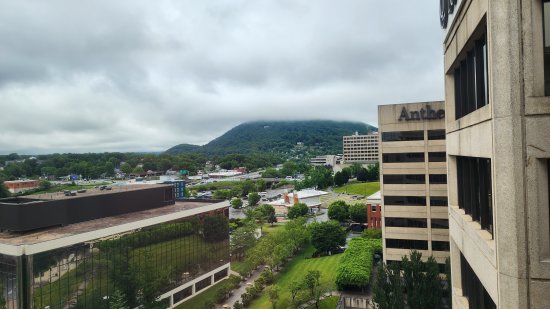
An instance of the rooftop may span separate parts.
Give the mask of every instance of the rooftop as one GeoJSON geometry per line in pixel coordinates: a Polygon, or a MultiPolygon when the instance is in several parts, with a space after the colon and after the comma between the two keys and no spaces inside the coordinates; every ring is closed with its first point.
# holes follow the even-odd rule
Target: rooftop
{"type": "MultiPolygon", "coordinates": [[[[217,200],[185,200],[181,201],[176,201],[174,205],[123,214],[116,216],[108,217],[62,226],[53,227],[21,233],[4,232],[0,233],[0,245],[9,245],[13,246],[32,245],[40,243],[64,238],[110,228],[118,227],[145,220],[153,221],[164,216],[170,216],[176,219],[202,212],[201,207],[212,206],[219,208],[227,206],[223,202],[219,204],[217,200]],[[172,216],[178,214],[180,216],[172,216]]],[[[209,207],[203,211],[208,211],[213,207],[209,207]]]]}

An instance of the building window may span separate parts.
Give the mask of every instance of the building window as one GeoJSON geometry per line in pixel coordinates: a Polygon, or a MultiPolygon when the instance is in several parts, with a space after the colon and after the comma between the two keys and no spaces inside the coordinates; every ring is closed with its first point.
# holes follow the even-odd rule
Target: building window
{"type": "Polygon", "coordinates": [[[228,268],[226,268],[214,274],[214,282],[216,282],[228,276],[228,268]]]}
{"type": "Polygon", "coordinates": [[[190,286],[178,292],[173,295],[173,300],[174,304],[175,304],[192,295],[192,286],[190,286]]]}
{"type": "Polygon", "coordinates": [[[463,296],[467,298],[469,303],[469,308],[474,309],[496,309],[496,306],[494,302],[467,261],[461,253],[460,257],[461,271],[461,279],[463,296]]]}
{"type": "Polygon", "coordinates": [[[382,135],[382,141],[384,142],[399,141],[413,141],[424,140],[424,131],[397,131],[395,132],[383,132],[382,135]]]}
{"type": "Polygon", "coordinates": [[[449,221],[446,219],[431,219],[431,228],[442,229],[448,229],[449,227],[449,221]]]}
{"type": "Polygon", "coordinates": [[[434,196],[430,197],[430,206],[444,206],[444,207],[448,206],[448,198],[446,197],[445,197],[434,196]]]}
{"type": "Polygon", "coordinates": [[[173,188],[168,188],[166,189],[165,190],[165,198],[164,196],[165,201],[170,201],[174,200],[174,193],[173,188]]]}
{"type": "Polygon", "coordinates": [[[206,278],[197,282],[195,285],[195,292],[197,292],[211,285],[211,278],[210,276],[206,278]]]}
{"type": "Polygon", "coordinates": [[[403,218],[385,217],[385,226],[388,227],[395,227],[416,228],[427,228],[427,219],[415,218],[403,218]]]}
{"type": "Polygon", "coordinates": [[[550,97],[550,0],[544,0],[543,3],[543,22],[544,44],[544,73],[545,95],[550,97]]]}
{"type": "Polygon", "coordinates": [[[446,152],[429,152],[428,157],[428,161],[431,162],[446,162],[446,152]]]}
{"type": "Polygon", "coordinates": [[[386,184],[425,184],[425,175],[423,174],[399,174],[397,175],[383,175],[383,183],[386,184]]]}
{"type": "Polygon", "coordinates": [[[458,197],[459,208],[464,210],[466,214],[470,215],[472,219],[480,223],[482,228],[493,234],[492,198],[491,175],[491,160],[486,158],[464,157],[457,157],[457,175],[458,197]]]}
{"type": "Polygon", "coordinates": [[[432,250],[435,251],[450,251],[450,245],[448,241],[432,241],[432,250]]]}
{"type": "Polygon", "coordinates": [[[415,240],[393,239],[386,239],[386,247],[389,248],[405,249],[410,250],[410,249],[423,250],[428,250],[428,241],[422,240],[415,240]]]}
{"type": "Polygon", "coordinates": [[[484,31],[474,42],[470,49],[465,52],[464,57],[454,72],[455,96],[455,118],[459,119],[468,114],[488,104],[489,104],[488,93],[487,45],[486,35],[484,31]]]}
{"type": "Polygon", "coordinates": [[[445,174],[430,174],[429,176],[429,180],[430,184],[447,184],[447,175],[445,174]]]}
{"type": "Polygon", "coordinates": [[[445,140],[446,136],[445,135],[445,131],[444,129],[442,130],[428,130],[428,140],[445,140]]]}
{"type": "Polygon", "coordinates": [[[382,159],[383,163],[397,163],[418,162],[423,162],[425,161],[423,152],[420,152],[416,153],[389,153],[383,154],[382,159]]]}
{"type": "Polygon", "coordinates": [[[426,206],[426,199],[425,197],[417,196],[384,196],[384,204],[387,205],[408,206],[426,206]]]}

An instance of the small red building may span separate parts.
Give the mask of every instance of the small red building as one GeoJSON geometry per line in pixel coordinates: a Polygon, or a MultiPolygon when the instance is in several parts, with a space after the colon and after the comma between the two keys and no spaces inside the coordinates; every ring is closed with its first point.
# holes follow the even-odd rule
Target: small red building
{"type": "Polygon", "coordinates": [[[15,181],[5,181],[4,183],[8,189],[11,193],[18,193],[24,191],[33,189],[38,188],[40,184],[38,180],[17,180],[15,181]]]}

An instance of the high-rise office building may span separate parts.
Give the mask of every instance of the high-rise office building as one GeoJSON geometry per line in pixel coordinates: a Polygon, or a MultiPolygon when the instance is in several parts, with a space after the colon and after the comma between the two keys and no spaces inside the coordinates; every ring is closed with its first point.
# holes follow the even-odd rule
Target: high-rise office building
{"type": "Polygon", "coordinates": [[[442,0],[440,10],[441,24],[444,30],[444,57],[449,207],[449,225],[451,241],[453,308],[548,308],[550,301],[550,228],[549,201],[550,118],[550,2],[541,0],[512,1],[464,0],[442,0]]]}
{"type": "Polygon", "coordinates": [[[366,135],[360,135],[356,132],[355,134],[348,136],[343,136],[343,157],[344,163],[361,163],[363,164],[374,163],[378,161],[378,145],[379,137],[377,132],[372,132],[366,135]]]}
{"type": "Polygon", "coordinates": [[[422,253],[424,259],[432,255],[441,266],[449,255],[449,242],[447,200],[447,186],[445,136],[445,120],[444,102],[431,102],[413,103],[378,106],[380,145],[380,163],[384,260],[389,263],[398,262],[413,249],[422,253]]]}

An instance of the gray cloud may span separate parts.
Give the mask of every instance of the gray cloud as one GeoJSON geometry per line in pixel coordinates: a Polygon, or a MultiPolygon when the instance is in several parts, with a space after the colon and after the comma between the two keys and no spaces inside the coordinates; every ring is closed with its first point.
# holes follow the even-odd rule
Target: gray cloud
{"type": "Polygon", "coordinates": [[[204,1],[99,1],[87,2],[63,0],[2,1],[0,7],[0,153],[18,152],[27,153],[102,151],[159,151],[180,143],[204,144],[240,122],[262,119],[329,119],[362,121],[377,125],[376,105],[380,104],[443,99],[442,35],[438,22],[438,6],[432,2],[352,0],[341,3],[330,1],[262,1],[244,0],[204,1]]]}

